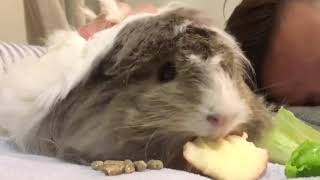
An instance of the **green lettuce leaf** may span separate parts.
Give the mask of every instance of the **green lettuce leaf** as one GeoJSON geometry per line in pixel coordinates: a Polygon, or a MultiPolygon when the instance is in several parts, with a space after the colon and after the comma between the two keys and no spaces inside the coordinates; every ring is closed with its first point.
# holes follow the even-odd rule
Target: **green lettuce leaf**
{"type": "MultiPolygon", "coordinates": [[[[263,137],[258,143],[257,141],[257,146],[268,150],[271,163],[272,162],[277,163],[285,165],[288,161],[295,150],[303,143],[308,141],[313,142],[320,142],[320,132],[316,130],[307,124],[295,117],[293,113],[289,111],[282,107],[281,107],[277,113],[274,117],[273,122],[273,126],[263,137]]],[[[317,158],[320,159],[320,157],[317,158]]]]}
{"type": "Polygon", "coordinates": [[[316,142],[307,141],[303,143],[302,143],[293,153],[291,157],[287,163],[286,162],[285,175],[290,178],[299,177],[313,177],[320,176],[320,143],[316,142]]]}

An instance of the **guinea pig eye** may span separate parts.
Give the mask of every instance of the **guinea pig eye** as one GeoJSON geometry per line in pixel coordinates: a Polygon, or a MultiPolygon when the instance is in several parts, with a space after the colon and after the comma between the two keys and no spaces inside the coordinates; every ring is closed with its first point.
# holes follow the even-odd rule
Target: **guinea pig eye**
{"type": "Polygon", "coordinates": [[[164,64],[160,67],[158,76],[158,80],[161,82],[168,82],[174,79],[175,78],[177,73],[176,70],[175,64],[171,62],[168,62],[164,64]]]}

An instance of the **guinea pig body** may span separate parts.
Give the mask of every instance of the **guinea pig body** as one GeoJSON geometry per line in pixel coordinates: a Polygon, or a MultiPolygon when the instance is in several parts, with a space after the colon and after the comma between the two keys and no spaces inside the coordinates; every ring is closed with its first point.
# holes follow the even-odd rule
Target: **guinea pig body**
{"type": "MultiPolygon", "coordinates": [[[[20,108],[31,104],[34,109],[24,108],[24,116],[11,115],[17,120],[24,121],[25,130],[21,130],[21,122],[11,127],[11,135],[17,144],[23,151],[56,157],[78,163],[85,164],[98,159],[130,159],[135,160],[162,159],[167,167],[182,169],[182,147],[187,141],[199,136],[208,136],[214,139],[221,138],[231,133],[247,132],[252,139],[257,138],[270,123],[270,114],[263,101],[252,92],[245,83],[246,67],[250,65],[231,36],[216,28],[196,10],[183,7],[178,7],[155,14],[137,15],[112,28],[99,33],[91,40],[87,42],[81,40],[76,34],[72,34],[78,40],[77,45],[64,43],[60,46],[55,46],[42,61],[51,62],[45,65],[39,65],[39,74],[42,66],[47,67],[45,74],[50,72],[51,63],[63,69],[50,79],[44,77],[43,85],[29,91],[33,95],[13,96],[20,108]],[[62,61],[67,58],[73,58],[68,65],[62,61]],[[33,119],[27,123],[25,118],[33,119]]],[[[9,72],[6,80],[1,77],[6,86],[2,85],[0,100],[3,104],[5,97],[4,89],[13,88],[8,82],[15,72],[9,72]]],[[[0,123],[4,117],[9,117],[8,112],[14,113],[20,111],[11,104],[12,109],[6,112],[4,108],[0,108],[0,123]]]]}

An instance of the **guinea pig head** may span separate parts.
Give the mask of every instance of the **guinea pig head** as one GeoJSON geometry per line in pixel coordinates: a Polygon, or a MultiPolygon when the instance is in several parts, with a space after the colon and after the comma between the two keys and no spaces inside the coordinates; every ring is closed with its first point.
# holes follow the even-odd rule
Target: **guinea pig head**
{"type": "Polygon", "coordinates": [[[217,28],[207,19],[201,16],[197,11],[184,8],[177,8],[157,15],[139,19],[127,24],[119,33],[112,47],[100,63],[93,74],[93,80],[105,81],[108,86],[117,88],[116,96],[112,98],[111,102],[108,106],[107,117],[115,117],[122,127],[133,127],[139,129],[148,129],[160,134],[184,134],[188,136],[206,136],[214,138],[220,138],[239,130],[247,131],[250,136],[255,136],[268,122],[268,112],[262,101],[251,92],[243,80],[247,75],[246,70],[250,69],[250,64],[243,55],[232,37],[217,28]]]}

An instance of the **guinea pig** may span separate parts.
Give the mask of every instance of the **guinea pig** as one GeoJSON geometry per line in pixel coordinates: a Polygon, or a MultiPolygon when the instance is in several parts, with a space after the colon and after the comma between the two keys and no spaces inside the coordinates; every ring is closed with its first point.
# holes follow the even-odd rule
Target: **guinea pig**
{"type": "Polygon", "coordinates": [[[186,142],[198,137],[222,138],[230,134],[241,134],[245,131],[253,141],[258,139],[271,122],[270,113],[263,99],[250,90],[245,81],[250,70],[250,63],[243,54],[233,37],[215,26],[214,22],[197,10],[189,7],[176,6],[164,9],[154,14],[142,14],[132,15],[119,24],[98,33],[87,42],[77,32],[67,31],[58,32],[49,39],[48,53],[39,59],[29,58],[11,66],[8,72],[0,76],[0,124],[8,130],[11,139],[21,151],[36,154],[55,157],[75,163],[87,164],[94,160],[110,159],[117,160],[140,160],[161,159],[168,168],[183,169],[185,164],[182,157],[182,148],[186,142]]]}

